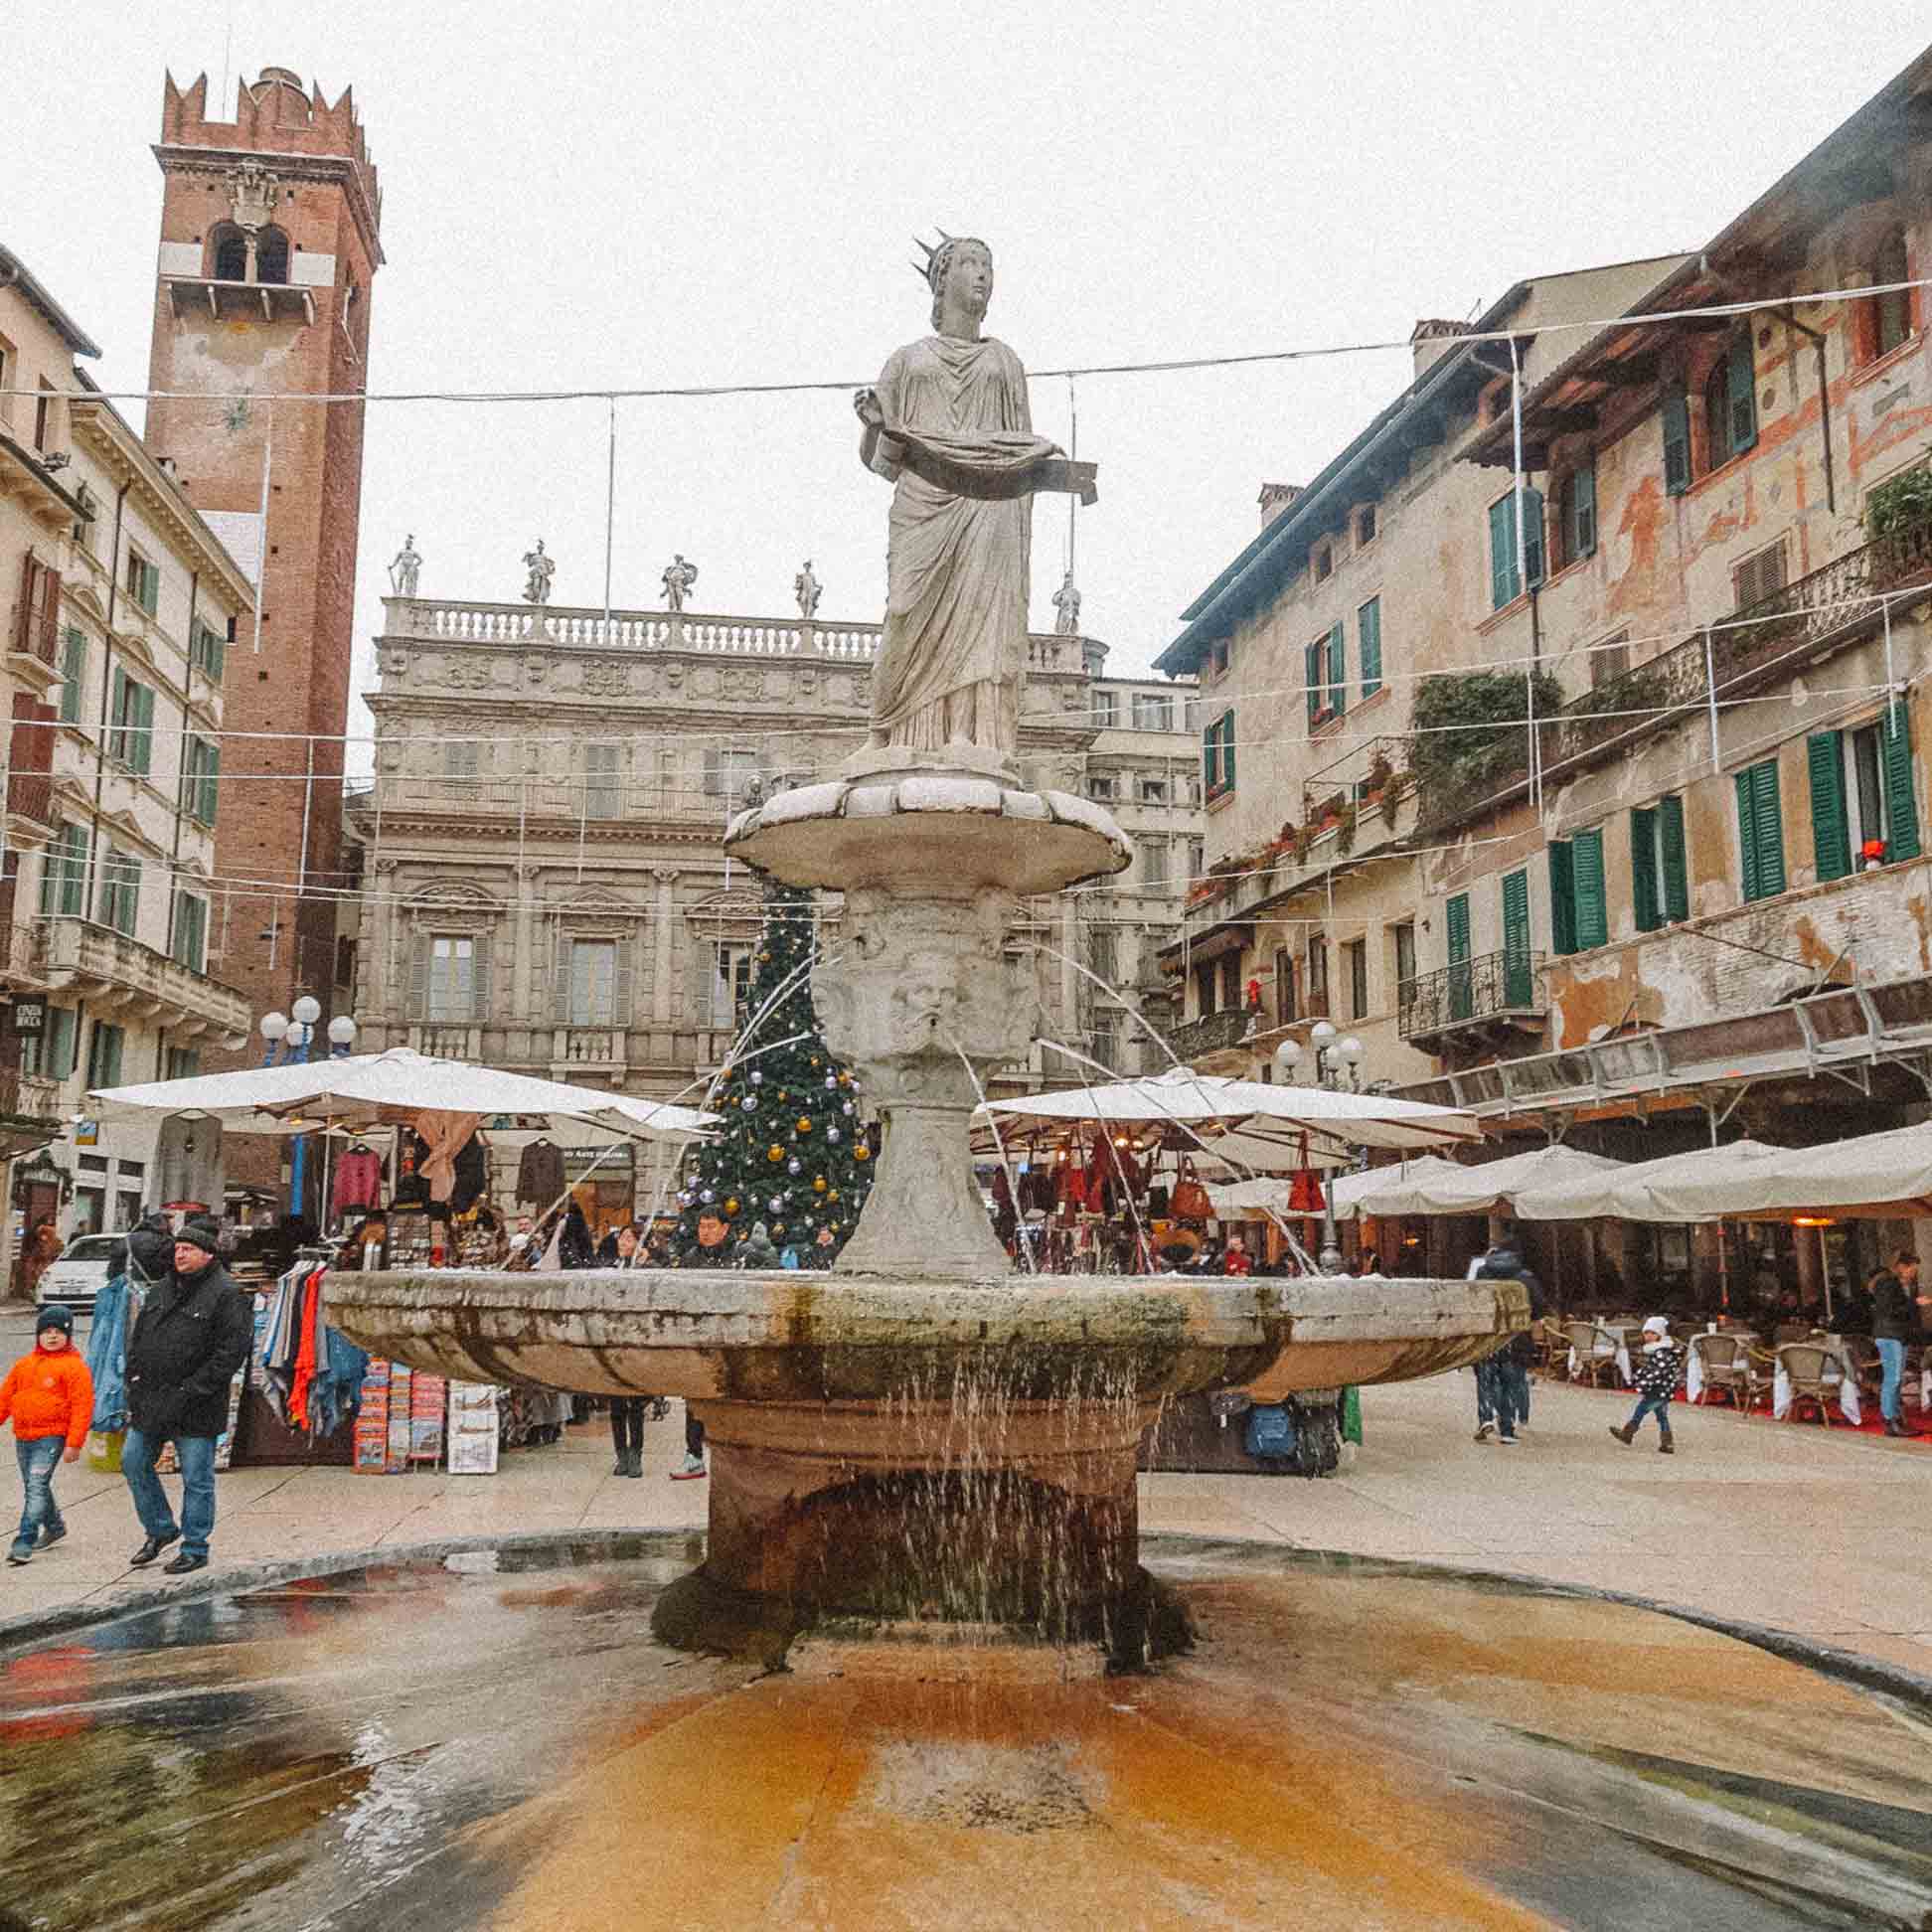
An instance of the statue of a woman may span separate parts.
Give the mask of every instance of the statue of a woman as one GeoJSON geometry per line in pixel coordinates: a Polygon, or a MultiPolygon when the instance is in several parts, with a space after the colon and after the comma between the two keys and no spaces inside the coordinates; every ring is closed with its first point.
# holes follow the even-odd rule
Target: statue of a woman
{"type": "Polygon", "coordinates": [[[948,238],[928,253],[934,334],[892,353],[876,387],[858,392],[854,404],[864,426],[861,461],[896,485],[889,521],[887,609],[875,676],[872,744],[936,752],[955,742],[1008,756],[1014,751],[1028,633],[1032,494],[1041,489],[1077,489],[1091,501],[1092,465],[1067,465],[1056,445],[1032,433],[1025,371],[1011,348],[980,333],[994,283],[991,250],[975,238],[948,238]]]}

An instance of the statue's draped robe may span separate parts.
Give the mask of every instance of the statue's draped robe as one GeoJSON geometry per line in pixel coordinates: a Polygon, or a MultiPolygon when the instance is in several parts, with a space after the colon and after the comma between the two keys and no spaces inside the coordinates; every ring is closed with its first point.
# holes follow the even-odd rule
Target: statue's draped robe
{"type": "Polygon", "coordinates": [[[875,744],[938,751],[954,739],[1009,755],[1015,747],[1028,625],[1032,497],[1026,479],[1055,447],[1032,433],[1024,370],[1011,349],[995,339],[968,340],[934,335],[894,352],[876,386],[885,427],[864,439],[863,460],[896,484],[889,522],[887,614],[876,669],[872,725],[875,744]]]}

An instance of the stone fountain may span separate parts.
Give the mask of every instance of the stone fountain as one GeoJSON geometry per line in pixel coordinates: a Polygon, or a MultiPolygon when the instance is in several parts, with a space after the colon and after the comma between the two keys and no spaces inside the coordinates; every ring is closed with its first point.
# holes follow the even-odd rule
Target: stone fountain
{"type": "Polygon", "coordinates": [[[831,779],[766,798],[728,825],[726,852],[786,884],[844,892],[840,946],[815,970],[814,996],[829,1046],[854,1067],[886,1123],[875,1181],[860,1222],[830,1275],[751,1271],[348,1274],[331,1286],[333,1318],[364,1347],[454,1377],[686,1397],[705,1424],[712,1455],[707,1579],[793,1618],[837,1613],[947,1619],[1138,1642],[1136,1447],[1168,1398],[1239,1385],[1265,1401],[1299,1390],[1432,1374],[1479,1359],[1530,1316],[1517,1283],[1016,1277],[993,1232],[969,1164],[967,1122],[988,1075],[1025,1057],[1040,1027],[1032,967],[1009,943],[1027,898],[1124,870],[1130,844],[1098,805],[1024,782],[1014,761],[1026,640],[1030,497],[1044,488],[1094,496],[1094,472],[1031,432],[1019,360],[978,330],[992,283],[984,244],[949,239],[930,254],[936,335],[897,351],[857,402],[866,465],[893,481],[887,619],[876,674],[872,741],[831,779]]]}

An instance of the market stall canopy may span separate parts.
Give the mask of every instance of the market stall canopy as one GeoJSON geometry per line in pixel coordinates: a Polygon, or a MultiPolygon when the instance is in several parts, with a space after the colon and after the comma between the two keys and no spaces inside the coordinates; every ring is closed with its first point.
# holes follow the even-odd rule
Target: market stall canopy
{"type": "MultiPolygon", "coordinates": [[[[1405,1171],[1386,1169],[1351,1179],[1370,1184],[1354,1189],[1348,1212],[1371,1215],[1474,1214],[1514,1207],[1522,1214],[1522,1190],[1606,1179],[1624,1166],[1605,1157],[1554,1145],[1468,1167],[1442,1161],[1409,1163],[1405,1171]]],[[[1337,1213],[1345,1211],[1338,1199],[1337,1213]]]]}
{"type": "Polygon", "coordinates": [[[1681,1167],[1675,1175],[1660,1176],[1651,1191],[1661,1211],[1653,1218],[1675,1220],[1736,1219],[1894,1218],[1932,1215],[1932,1124],[1921,1124],[1812,1147],[1764,1150],[1762,1156],[1725,1169],[1681,1167]]]}
{"type": "Polygon", "coordinates": [[[1786,1150],[1744,1138],[1721,1146],[1667,1156],[1576,1179],[1564,1185],[1542,1185],[1521,1189],[1516,1198],[1516,1213],[1524,1220],[1619,1218],[1655,1222],[1692,1221],[1720,1217],[1714,1213],[1682,1213],[1673,1211],[1668,1199],[1684,1183],[1725,1184],[1786,1150]]]}
{"type": "Polygon", "coordinates": [[[698,1110],[631,1099],[612,1093],[425,1055],[402,1046],[381,1053],[249,1069],[91,1091],[87,1106],[103,1124],[171,1114],[214,1119],[233,1132],[295,1133],[326,1123],[368,1126],[413,1120],[422,1113],[543,1115],[591,1123],[643,1140],[679,1139],[704,1131],[716,1118],[698,1110]]]}
{"type": "Polygon", "coordinates": [[[1242,1152],[1228,1141],[1224,1158],[1247,1167],[1298,1166],[1301,1136],[1310,1137],[1312,1153],[1344,1147],[1407,1148],[1440,1146],[1480,1139],[1482,1130],[1469,1112],[1380,1095],[1203,1075],[1184,1068],[1158,1076],[1060,1090],[986,1103],[975,1117],[1036,1126],[1066,1128],[1084,1122],[1127,1128],[1189,1126],[1223,1154],[1215,1133],[1236,1128],[1242,1152]]]}
{"type": "Polygon", "coordinates": [[[1364,1211],[1359,1205],[1363,1197],[1371,1191],[1414,1182],[1447,1185],[1463,1171],[1455,1163],[1434,1155],[1422,1155],[1403,1161],[1400,1165],[1331,1176],[1327,1184],[1334,1211],[1338,1218],[1352,1217],[1364,1211]]]}

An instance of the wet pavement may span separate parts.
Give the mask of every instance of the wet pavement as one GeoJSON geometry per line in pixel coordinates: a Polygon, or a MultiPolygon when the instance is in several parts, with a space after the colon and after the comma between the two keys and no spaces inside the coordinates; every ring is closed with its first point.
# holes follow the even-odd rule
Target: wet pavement
{"type": "Polygon", "coordinates": [[[406,1923],[413,1932],[647,1926],[1530,1927],[1920,1925],[1932,1904],[1932,1705],[1861,1690],[1746,1643],[1646,1610],[1385,1560],[1156,1535],[1146,1554],[1197,1620],[1199,1647],[1141,1677],[1103,1677],[1081,1652],[802,1640],[781,1674],[663,1649],[648,1632],[654,1602],[692,1559],[688,1534],[646,1533],[374,1566],[173,1603],[0,1658],[0,1927],[306,1932],[406,1923]]]}

